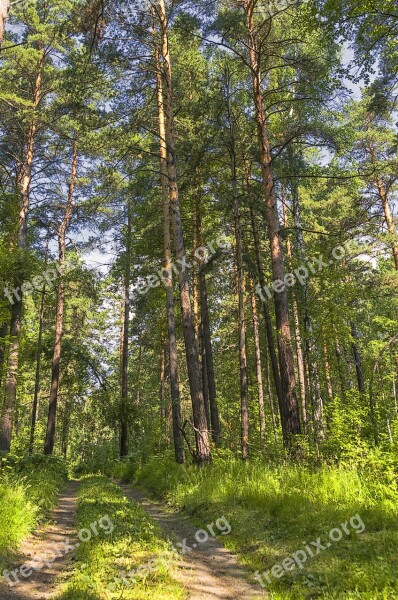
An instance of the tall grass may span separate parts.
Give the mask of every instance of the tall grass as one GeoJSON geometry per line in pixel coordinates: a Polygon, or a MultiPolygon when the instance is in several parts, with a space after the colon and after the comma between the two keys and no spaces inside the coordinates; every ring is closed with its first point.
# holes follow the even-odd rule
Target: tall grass
{"type": "Polygon", "coordinates": [[[0,473],[0,569],[6,568],[12,560],[13,555],[22,541],[46,515],[51,508],[56,504],[57,496],[67,477],[67,469],[64,461],[51,457],[35,456],[21,459],[11,458],[2,461],[0,473]]]}
{"type": "Polygon", "coordinates": [[[354,531],[307,562],[304,568],[290,571],[266,584],[271,593],[271,598],[297,600],[310,598],[349,599],[360,598],[366,600],[398,598],[397,564],[398,560],[398,492],[396,476],[380,458],[373,456],[359,468],[355,465],[327,466],[314,470],[301,465],[270,466],[260,461],[245,463],[234,460],[219,461],[205,468],[178,466],[171,461],[158,458],[141,467],[136,474],[136,481],[174,506],[185,509],[200,526],[225,514],[232,527],[232,533],[224,539],[228,547],[238,553],[241,560],[252,571],[267,571],[303,546],[303,542],[315,541],[354,516],[359,514],[367,529],[359,535],[354,531]]]}

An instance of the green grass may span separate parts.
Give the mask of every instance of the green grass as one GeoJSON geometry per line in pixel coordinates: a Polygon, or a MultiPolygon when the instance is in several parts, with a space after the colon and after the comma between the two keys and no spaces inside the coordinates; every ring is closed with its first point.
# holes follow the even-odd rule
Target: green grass
{"type": "Polygon", "coordinates": [[[186,597],[183,588],[173,579],[172,566],[176,558],[171,549],[169,543],[163,539],[161,532],[138,505],[128,500],[122,493],[119,487],[102,476],[88,476],[83,478],[78,497],[77,526],[79,532],[107,515],[113,526],[113,531],[109,533],[111,528],[106,528],[108,532],[98,526],[99,535],[92,535],[91,540],[81,544],[77,551],[75,567],[71,577],[67,582],[58,600],[91,600],[121,598],[125,600],[181,600],[186,597]],[[144,566],[152,559],[163,559],[165,564],[157,563],[155,570],[143,571],[136,578],[136,583],[128,587],[121,581],[115,583],[115,578],[119,579],[120,572],[127,572],[144,566]]]}
{"type": "Polygon", "coordinates": [[[365,525],[366,530],[358,535],[350,525],[350,534],[307,561],[303,569],[295,568],[278,579],[270,575],[271,583],[265,583],[273,600],[302,600],[321,598],[326,600],[355,599],[370,600],[398,598],[398,493],[395,474],[386,469],[383,475],[376,468],[359,470],[354,467],[325,467],[314,471],[302,466],[284,466],[272,467],[260,462],[242,463],[234,460],[218,462],[205,468],[178,466],[170,460],[157,458],[139,470],[136,477],[138,482],[176,507],[185,509],[197,523],[209,522],[222,515],[226,516],[232,528],[231,534],[222,538],[225,545],[238,554],[242,562],[252,571],[268,571],[276,564],[303,548],[303,543],[327,538],[329,531],[358,514],[365,525]]]}
{"type": "Polygon", "coordinates": [[[11,458],[3,462],[0,473],[0,570],[7,568],[12,562],[19,545],[31,532],[46,516],[49,510],[55,506],[58,494],[64,484],[67,477],[66,465],[60,460],[50,457],[36,456],[22,459],[11,458]]]}

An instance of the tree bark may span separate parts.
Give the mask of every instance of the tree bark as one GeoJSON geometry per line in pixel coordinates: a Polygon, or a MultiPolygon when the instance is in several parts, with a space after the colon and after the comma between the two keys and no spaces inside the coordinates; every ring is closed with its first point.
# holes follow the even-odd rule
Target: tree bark
{"type": "MultiPolygon", "coordinates": [[[[245,0],[244,5],[248,38],[253,86],[260,158],[265,198],[265,212],[268,236],[270,244],[273,279],[283,281],[285,277],[284,259],[279,231],[280,227],[275,192],[274,180],[271,165],[271,154],[263,96],[261,87],[262,81],[253,16],[254,4],[253,0],[245,0]]],[[[280,293],[275,293],[274,297],[276,320],[276,326],[278,337],[279,357],[282,393],[282,401],[280,408],[285,447],[289,448],[292,444],[292,436],[301,434],[301,428],[294,367],[294,357],[289,317],[287,290],[283,289],[280,293]]]]}
{"type": "MultiPolygon", "coordinates": [[[[162,197],[163,223],[164,255],[165,273],[164,283],[166,291],[166,302],[168,329],[170,383],[174,449],[176,462],[182,465],[185,461],[184,443],[181,428],[182,424],[181,415],[181,404],[179,384],[179,375],[175,317],[173,284],[172,263],[170,209],[169,186],[168,163],[167,140],[162,72],[158,47],[155,39],[155,57],[157,80],[157,96],[160,148],[160,166],[162,197]]],[[[153,6],[152,12],[154,18],[155,10],[153,6]]],[[[154,38],[155,36],[155,21],[154,23],[154,38]]]]}
{"type": "Polygon", "coordinates": [[[60,365],[62,349],[63,322],[64,314],[64,298],[65,286],[63,278],[65,269],[66,253],[66,235],[72,214],[74,203],[74,193],[77,173],[78,159],[77,141],[75,139],[73,143],[71,173],[69,185],[68,196],[64,217],[58,231],[59,265],[60,279],[58,287],[57,298],[54,353],[53,354],[51,383],[48,414],[47,427],[44,448],[44,453],[49,456],[53,453],[55,441],[58,398],[60,375],[60,365]]]}
{"type": "Polygon", "coordinates": [[[174,115],[172,93],[172,75],[168,36],[168,23],[166,15],[164,0],[159,0],[157,6],[162,38],[161,51],[165,84],[163,94],[166,118],[166,133],[169,193],[174,235],[176,256],[179,266],[179,278],[180,296],[189,383],[192,402],[196,447],[196,459],[199,464],[209,461],[211,457],[201,374],[198,345],[196,341],[188,277],[185,266],[186,255],[185,251],[177,177],[175,150],[174,115]]]}
{"type": "MultiPolygon", "coordinates": [[[[1,325],[0,330],[0,390],[1,388],[3,372],[3,368],[5,360],[6,354],[6,345],[8,329],[8,323],[5,323],[1,325]]],[[[0,400],[0,404],[1,406],[1,402],[0,400]]]]}
{"type": "MultiPolygon", "coordinates": [[[[199,277],[201,317],[202,329],[203,361],[202,368],[206,371],[203,375],[204,384],[207,384],[209,406],[210,426],[213,440],[216,445],[220,445],[221,441],[220,437],[221,431],[217,401],[214,367],[213,351],[211,340],[211,334],[210,319],[204,256],[201,253],[199,261],[199,277]]],[[[197,239],[198,247],[203,249],[204,245],[201,196],[199,191],[197,198],[196,207],[196,219],[197,239]]]]}
{"type": "Polygon", "coordinates": [[[355,366],[357,378],[358,390],[362,393],[366,393],[362,364],[361,356],[356,342],[359,338],[358,331],[355,322],[351,322],[351,332],[353,340],[352,345],[351,343],[352,350],[355,366]]]}
{"type": "MultiPolygon", "coordinates": [[[[268,347],[271,363],[274,383],[279,403],[283,402],[282,392],[277,354],[273,331],[273,326],[270,314],[268,301],[266,297],[262,295],[262,309],[265,326],[268,347]]],[[[256,263],[260,287],[264,290],[265,286],[265,282],[263,264],[261,253],[260,238],[256,220],[256,216],[252,206],[250,206],[250,214],[254,243],[255,247],[256,263]]],[[[250,190],[250,173],[247,161],[245,161],[246,182],[249,190],[250,190]]]]}
{"type": "Polygon", "coordinates": [[[128,407],[128,384],[129,362],[129,334],[130,312],[130,291],[131,269],[131,247],[132,223],[131,198],[127,199],[127,225],[125,246],[126,250],[125,254],[124,277],[124,298],[123,321],[122,346],[121,359],[122,357],[121,370],[121,393],[120,416],[120,458],[128,456],[129,446],[129,430],[128,407]]]}
{"type": "MultiPolygon", "coordinates": [[[[307,384],[305,374],[305,367],[303,347],[300,325],[300,319],[299,308],[296,294],[294,288],[292,291],[292,305],[294,321],[296,347],[297,363],[300,387],[301,405],[302,420],[304,432],[307,433],[308,426],[307,413],[307,396],[306,392],[307,388],[307,384]]],[[[286,202],[286,194],[284,189],[282,189],[282,202],[284,223],[284,227],[288,228],[289,225],[286,202]]],[[[287,253],[290,263],[290,267],[292,267],[293,254],[293,248],[290,238],[287,238],[287,253]]]]}
{"type": "Polygon", "coordinates": [[[240,381],[241,426],[241,451],[243,460],[249,459],[249,423],[248,390],[247,355],[246,342],[245,294],[245,287],[243,267],[243,252],[240,209],[237,182],[237,166],[235,144],[235,129],[234,116],[231,111],[229,90],[228,88],[227,99],[228,120],[230,131],[230,141],[229,148],[231,163],[231,175],[233,207],[235,239],[235,251],[238,306],[238,329],[239,351],[240,381]]]}
{"type": "MultiPolygon", "coordinates": [[[[36,355],[36,361],[35,384],[33,401],[31,419],[31,424],[29,446],[28,451],[30,455],[33,453],[35,436],[36,425],[38,409],[38,399],[40,387],[40,374],[41,364],[42,342],[43,328],[45,305],[46,284],[44,284],[41,291],[41,300],[39,316],[39,327],[37,348],[36,355]]],[[[47,264],[48,242],[47,240],[46,255],[46,262],[47,264]]]]}
{"type": "Polygon", "coordinates": [[[253,322],[253,328],[255,347],[256,370],[258,389],[259,419],[260,417],[260,438],[263,443],[265,441],[266,431],[266,424],[264,400],[264,396],[263,375],[262,371],[261,348],[259,330],[259,324],[257,312],[256,299],[254,291],[251,295],[252,314],[253,322]]]}

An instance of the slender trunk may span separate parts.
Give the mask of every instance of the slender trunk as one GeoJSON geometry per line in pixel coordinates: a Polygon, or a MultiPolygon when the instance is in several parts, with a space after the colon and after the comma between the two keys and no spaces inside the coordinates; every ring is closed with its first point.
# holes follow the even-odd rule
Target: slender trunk
{"type": "Polygon", "coordinates": [[[46,435],[44,449],[45,454],[50,455],[53,453],[55,441],[57,409],[60,377],[60,365],[62,349],[63,322],[64,314],[64,293],[65,289],[63,276],[65,271],[66,249],[66,235],[73,210],[74,194],[76,180],[78,160],[77,142],[74,139],[73,148],[72,163],[67,202],[65,209],[65,214],[58,231],[59,263],[60,280],[58,285],[56,315],[55,336],[55,341],[52,366],[52,374],[46,435]]]}
{"type": "Polygon", "coordinates": [[[236,269],[237,279],[238,311],[239,364],[240,366],[240,388],[241,410],[241,445],[242,459],[247,460],[249,456],[249,420],[248,397],[248,384],[247,361],[246,338],[245,299],[245,287],[243,267],[243,253],[240,210],[237,182],[237,168],[235,146],[235,130],[234,117],[231,110],[228,92],[228,102],[227,106],[230,131],[230,148],[232,191],[234,220],[236,269]]]}
{"type": "MultiPolygon", "coordinates": [[[[272,368],[274,383],[279,403],[283,402],[282,392],[276,347],[274,338],[272,322],[267,298],[262,293],[261,295],[263,316],[266,330],[267,342],[272,368]]],[[[253,237],[255,247],[256,263],[260,286],[263,291],[265,288],[265,282],[263,265],[261,253],[260,240],[256,219],[256,216],[252,206],[250,208],[250,213],[253,237]]],[[[246,182],[248,187],[250,188],[250,175],[247,163],[245,160],[246,182]]]]}
{"type": "Polygon", "coordinates": [[[331,375],[331,371],[328,354],[328,350],[326,340],[324,337],[323,350],[324,355],[325,375],[327,388],[327,392],[329,401],[332,401],[334,396],[333,392],[333,388],[331,375]]]}
{"type": "Polygon", "coordinates": [[[263,443],[265,441],[266,429],[265,409],[264,402],[264,397],[263,376],[262,369],[261,350],[259,328],[259,324],[257,312],[256,299],[254,292],[251,295],[252,314],[253,322],[253,328],[255,347],[256,370],[258,389],[258,399],[260,423],[260,438],[263,443]]]}
{"type": "MultiPolygon", "coordinates": [[[[200,306],[201,310],[202,334],[202,342],[204,363],[202,367],[205,372],[203,375],[203,380],[207,387],[209,407],[210,425],[213,441],[218,446],[221,442],[220,436],[221,431],[217,401],[214,367],[213,351],[212,346],[208,295],[207,290],[207,284],[204,261],[204,257],[202,254],[199,261],[200,306]]],[[[198,247],[204,247],[201,198],[198,194],[196,205],[196,219],[197,239],[198,247]]]]}
{"type": "MultiPolygon", "coordinates": [[[[21,290],[23,283],[23,265],[21,264],[19,273],[15,281],[15,288],[19,289],[18,299],[13,303],[11,311],[10,334],[10,339],[5,386],[5,400],[1,416],[0,433],[0,451],[9,452],[11,446],[14,409],[16,401],[21,321],[23,302],[23,294],[21,290]]],[[[26,141],[26,152],[20,176],[21,194],[21,203],[19,216],[18,239],[18,248],[23,251],[26,246],[27,220],[29,208],[31,182],[35,143],[37,131],[36,115],[33,115],[28,129],[26,141]]],[[[41,99],[42,81],[42,74],[45,58],[44,52],[42,52],[34,87],[33,100],[33,107],[36,112],[41,99]]]]}
{"type": "Polygon", "coordinates": [[[168,36],[168,26],[164,0],[158,0],[158,16],[160,21],[162,41],[162,47],[163,71],[165,83],[163,96],[166,116],[166,132],[169,192],[177,262],[179,263],[179,281],[181,305],[188,374],[192,403],[196,445],[196,459],[200,464],[210,460],[210,446],[202,384],[198,345],[196,341],[188,277],[185,267],[186,256],[185,251],[177,177],[175,149],[174,118],[172,88],[172,78],[168,36]]]}
{"type": "Polygon", "coordinates": [[[352,345],[351,343],[353,357],[354,359],[356,371],[358,387],[359,392],[364,393],[366,392],[364,378],[363,373],[361,356],[356,342],[359,338],[359,337],[356,325],[353,321],[351,324],[351,332],[353,340],[352,345]]]}
{"type": "Polygon", "coordinates": [[[155,55],[157,79],[157,98],[160,145],[160,167],[162,194],[164,253],[165,274],[164,283],[166,291],[166,300],[168,331],[170,386],[175,459],[178,464],[185,463],[184,443],[181,428],[181,405],[179,383],[178,360],[175,317],[172,266],[170,208],[167,155],[166,129],[162,74],[159,53],[156,44],[155,55]]]}
{"type": "MultiPolygon", "coordinates": [[[[284,259],[279,231],[280,227],[275,192],[275,184],[271,167],[271,154],[267,128],[267,123],[261,86],[262,81],[253,16],[254,4],[253,0],[245,0],[244,4],[251,64],[260,157],[265,198],[265,211],[267,230],[271,251],[272,272],[274,281],[285,281],[284,259]]],[[[280,371],[282,391],[282,401],[280,408],[285,447],[290,447],[292,443],[292,436],[301,433],[300,415],[296,392],[296,385],[294,365],[294,357],[289,317],[287,292],[286,288],[274,294],[276,321],[276,326],[278,337],[280,371]]]]}
{"type": "Polygon", "coordinates": [[[160,414],[161,426],[166,414],[166,348],[165,344],[162,339],[161,343],[160,364],[160,414]]]}
{"type": "Polygon", "coordinates": [[[33,454],[34,445],[36,424],[38,409],[38,398],[40,386],[40,372],[41,364],[42,342],[43,328],[45,304],[46,287],[44,284],[41,293],[41,300],[39,316],[39,327],[37,348],[36,355],[36,362],[35,383],[33,403],[32,408],[31,423],[29,447],[29,454],[33,454]]]}
{"type": "Polygon", "coordinates": [[[268,357],[266,352],[265,357],[266,355],[266,373],[267,387],[270,404],[270,409],[273,428],[275,443],[278,444],[278,431],[277,414],[275,410],[273,394],[271,384],[270,361],[268,357]]]}
{"type": "MultiPolygon", "coordinates": [[[[301,333],[299,308],[296,294],[294,289],[292,289],[292,305],[294,321],[296,348],[298,375],[300,385],[301,407],[302,420],[304,432],[306,433],[308,428],[307,413],[307,396],[306,392],[307,388],[307,384],[305,374],[305,367],[303,345],[301,333]]],[[[284,189],[282,189],[282,201],[284,224],[285,229],[289,227],[286,201],[286,194],[284,189]]],[[[290,238],[287,238],[287,253],[291,269],[292,267],[293,253],[293,247],[290,238]]]]}
{"type": "Polygon", "coordinates": [[[5,26],[9,11],[11,3],[11,0],[0,0],[0,48],[3,42],[5,30],[5,26]]]}
{"type": "Polygon", "coordinates": [[[124,272],[124,299],[123,322],[122,347],[121,384],[121,398],[120,421],[120,457],[126,457],[128,454],[129,435],[128,418],[128,382],[129,360],[129,334],[130,312],[130,291],[131,269],[131,246],[132,226],[131,201],[128,197],[127,206],[127,221],[126,242],[125,246],[126,250],[124,272]]]}
{"type": "MultiPolygon", "coordinates": [[[[3,372],[3,368],[5,360],[6,354],[6,341],[8,330],[8,323],[4,323],[0,328],[0,390],[1,388],[3,372]]],[[[0,401],[0,405],[1,407],[1,402],[2,398],[0,401]]]]}

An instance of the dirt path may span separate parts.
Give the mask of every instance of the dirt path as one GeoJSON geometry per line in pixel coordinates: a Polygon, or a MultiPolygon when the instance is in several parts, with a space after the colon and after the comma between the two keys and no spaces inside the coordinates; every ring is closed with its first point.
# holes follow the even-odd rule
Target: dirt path
{"type": "Polygon", "coordinates": [[[181,557],[176,570],[175,576],[188,591],[190,600],[256,600],[265,597],[258,585],[252,584],[247,580],[248,574],[238,563],[236,557],[222,546],[216,539],[210,537],[205,543],[197,544],[195,536],[197,530],[185,517],[178,513],[169,511],[160,503],[149,499],[141,492],[122,484],[121,487],[128,498],[138,502],[147,513],[159,524],[174,543],[184,544],[185,553],[181,557]],[[192,550],[186,550],[188,545],[192,550]]]}
{"type": "Polygon", "coordinates": [[[16,569],[25,564],[27,571],[32,570],[31,576],[24,577],[19,570],[17,576],[19,583],[15,582],[15,577],[10,576],[10,581],[15,583],[11,588],[3,577],[1,577],[0,590],[0,600],[46,600],[54,597],[57,591],[57,581],[61,574],[67,573],[73,554],[72,546],[76,545],[74,522],[77,505],[76,493],[80,483],[72,480],[60,497],[57,508],[51,513],[50,517],[52,524],[44,526],[31,535],[22,545],[18,562],[13,568],[16,569]],[[44,558],[49,562],[40,568],[44,558]]]}

